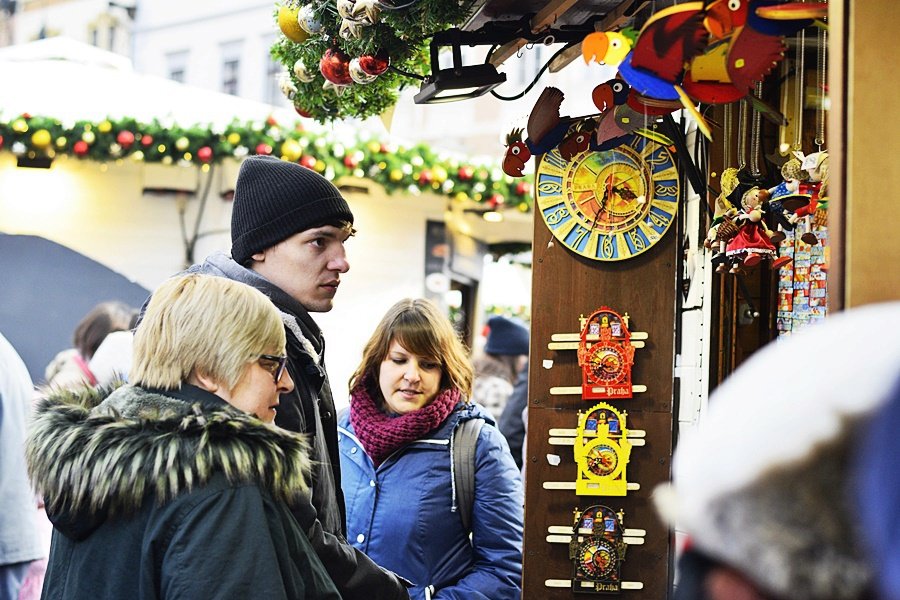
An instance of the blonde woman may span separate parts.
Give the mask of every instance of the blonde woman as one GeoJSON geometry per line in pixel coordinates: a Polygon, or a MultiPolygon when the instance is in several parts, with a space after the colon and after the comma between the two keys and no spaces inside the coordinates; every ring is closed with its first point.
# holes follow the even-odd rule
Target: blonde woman
{"type": "Polygon", "coordinates": [[[336,599],[340,597],[289,508],[308,490],[305,477],[310,465],[304,439],[271,426],[278,408],[279,395],[294,388],[285,366],[285,333],[277,310],[261,292],[242,284],[213,276],[191,275],[168,280],[157,289],[135,334],[131,383],[103,397],[102,392],[86,389],[79,396],[56,391],[40,403],[27,445],[29,470],[55,527],[44,588],[44,598],[229,598],[336,599]]]}

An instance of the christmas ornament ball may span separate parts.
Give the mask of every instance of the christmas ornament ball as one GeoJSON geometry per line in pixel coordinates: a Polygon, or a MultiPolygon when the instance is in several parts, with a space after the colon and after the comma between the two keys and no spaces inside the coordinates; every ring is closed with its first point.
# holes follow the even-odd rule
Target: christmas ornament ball
{"type": "Polygon", "coordinates": [[[208,163],[212,160],[213,156],[213,151],[211,147],[207,146],[203,146],[197,150],[197,157],[200,161],[204,163],[208,163]]]}
{"type": "Polygon", "coordinates": [[[369,75],[376,76],[380,75],[387,71],[390,65],[390,60],[387,54],[379,52],[375,55],[365,55],[358,57],[359,65],[363,72],[369,75]]]}
{"type": "Polygon", "coordinates": [[[336,85],[350,85],[353,81],[349,69],[350,60],[347,54],[336,48],[329,48],[325,53],[320,61],[320,71],[326,80],[336,85]]]}
{"type": "Polygon", "coordinates": [[[45,129],[40,129],[35,131],[31,138],[32,145],[39,149],[46,149],[52,142],[52,137],[49,131],[45,129]]]}
{"type": "Polygon", "coordinates": [[[78,156],[83,156],[87,154],[89,147],[88,143],[83,140],[79,140],[73,144],[73,152],[78,156]]]}
{"type": "Polygon", "coordinates": [[[278,10],[277,19],[279,27],[282,32],[287,38],[296,43],[302,43],[308,39],[310,33],[301,27],[298,18],[299,7],[292,8],[283,4],[278,10]]]}
{"type": "Polygon", "coordinates": [[[349,74],[353,81],[358,84],[365,84],[370,83],[378,77],[367,73],[361,68],[360,62],[360,58],[353,58],[349,64],[349,74]]]}

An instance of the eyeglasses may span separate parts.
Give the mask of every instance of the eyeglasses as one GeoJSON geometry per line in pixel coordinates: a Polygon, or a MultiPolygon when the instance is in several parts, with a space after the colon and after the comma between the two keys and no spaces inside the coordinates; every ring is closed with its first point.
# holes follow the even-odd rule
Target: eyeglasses
{"type": "Polygon", "coordinates": [[[273,375],[275,384],[278,384],[282,377],[286,367],[287,355],[269,355],[263,354],[259,356],[259,362],[262,367],[273,375]]]}

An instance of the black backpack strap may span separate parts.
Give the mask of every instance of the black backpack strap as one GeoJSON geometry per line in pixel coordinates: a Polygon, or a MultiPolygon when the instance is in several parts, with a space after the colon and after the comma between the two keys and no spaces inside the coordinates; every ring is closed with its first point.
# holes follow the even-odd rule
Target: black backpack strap
{"type": "Polygon", "coordinates": [[[475,494],[475,454],[478,437],[484,420],[480,418],[473,418],[461,422],[454,430],[451,448],[453,472],[453,482],[455,489],[455,503],[465,530],[471,533],[471,518],[475,494]]]}

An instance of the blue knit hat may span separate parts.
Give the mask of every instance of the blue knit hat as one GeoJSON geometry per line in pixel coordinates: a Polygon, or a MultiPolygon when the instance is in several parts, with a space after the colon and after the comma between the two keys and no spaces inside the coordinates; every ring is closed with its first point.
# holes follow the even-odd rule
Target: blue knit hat
{"type": "Polygon", "coordinates": [[[529,355],[529,332],[525,325],[517,319],[508,318],[501,316],[493,316],[486,322],[489,330],[484,351],[489,354],[500,355],[529,355]]]}

